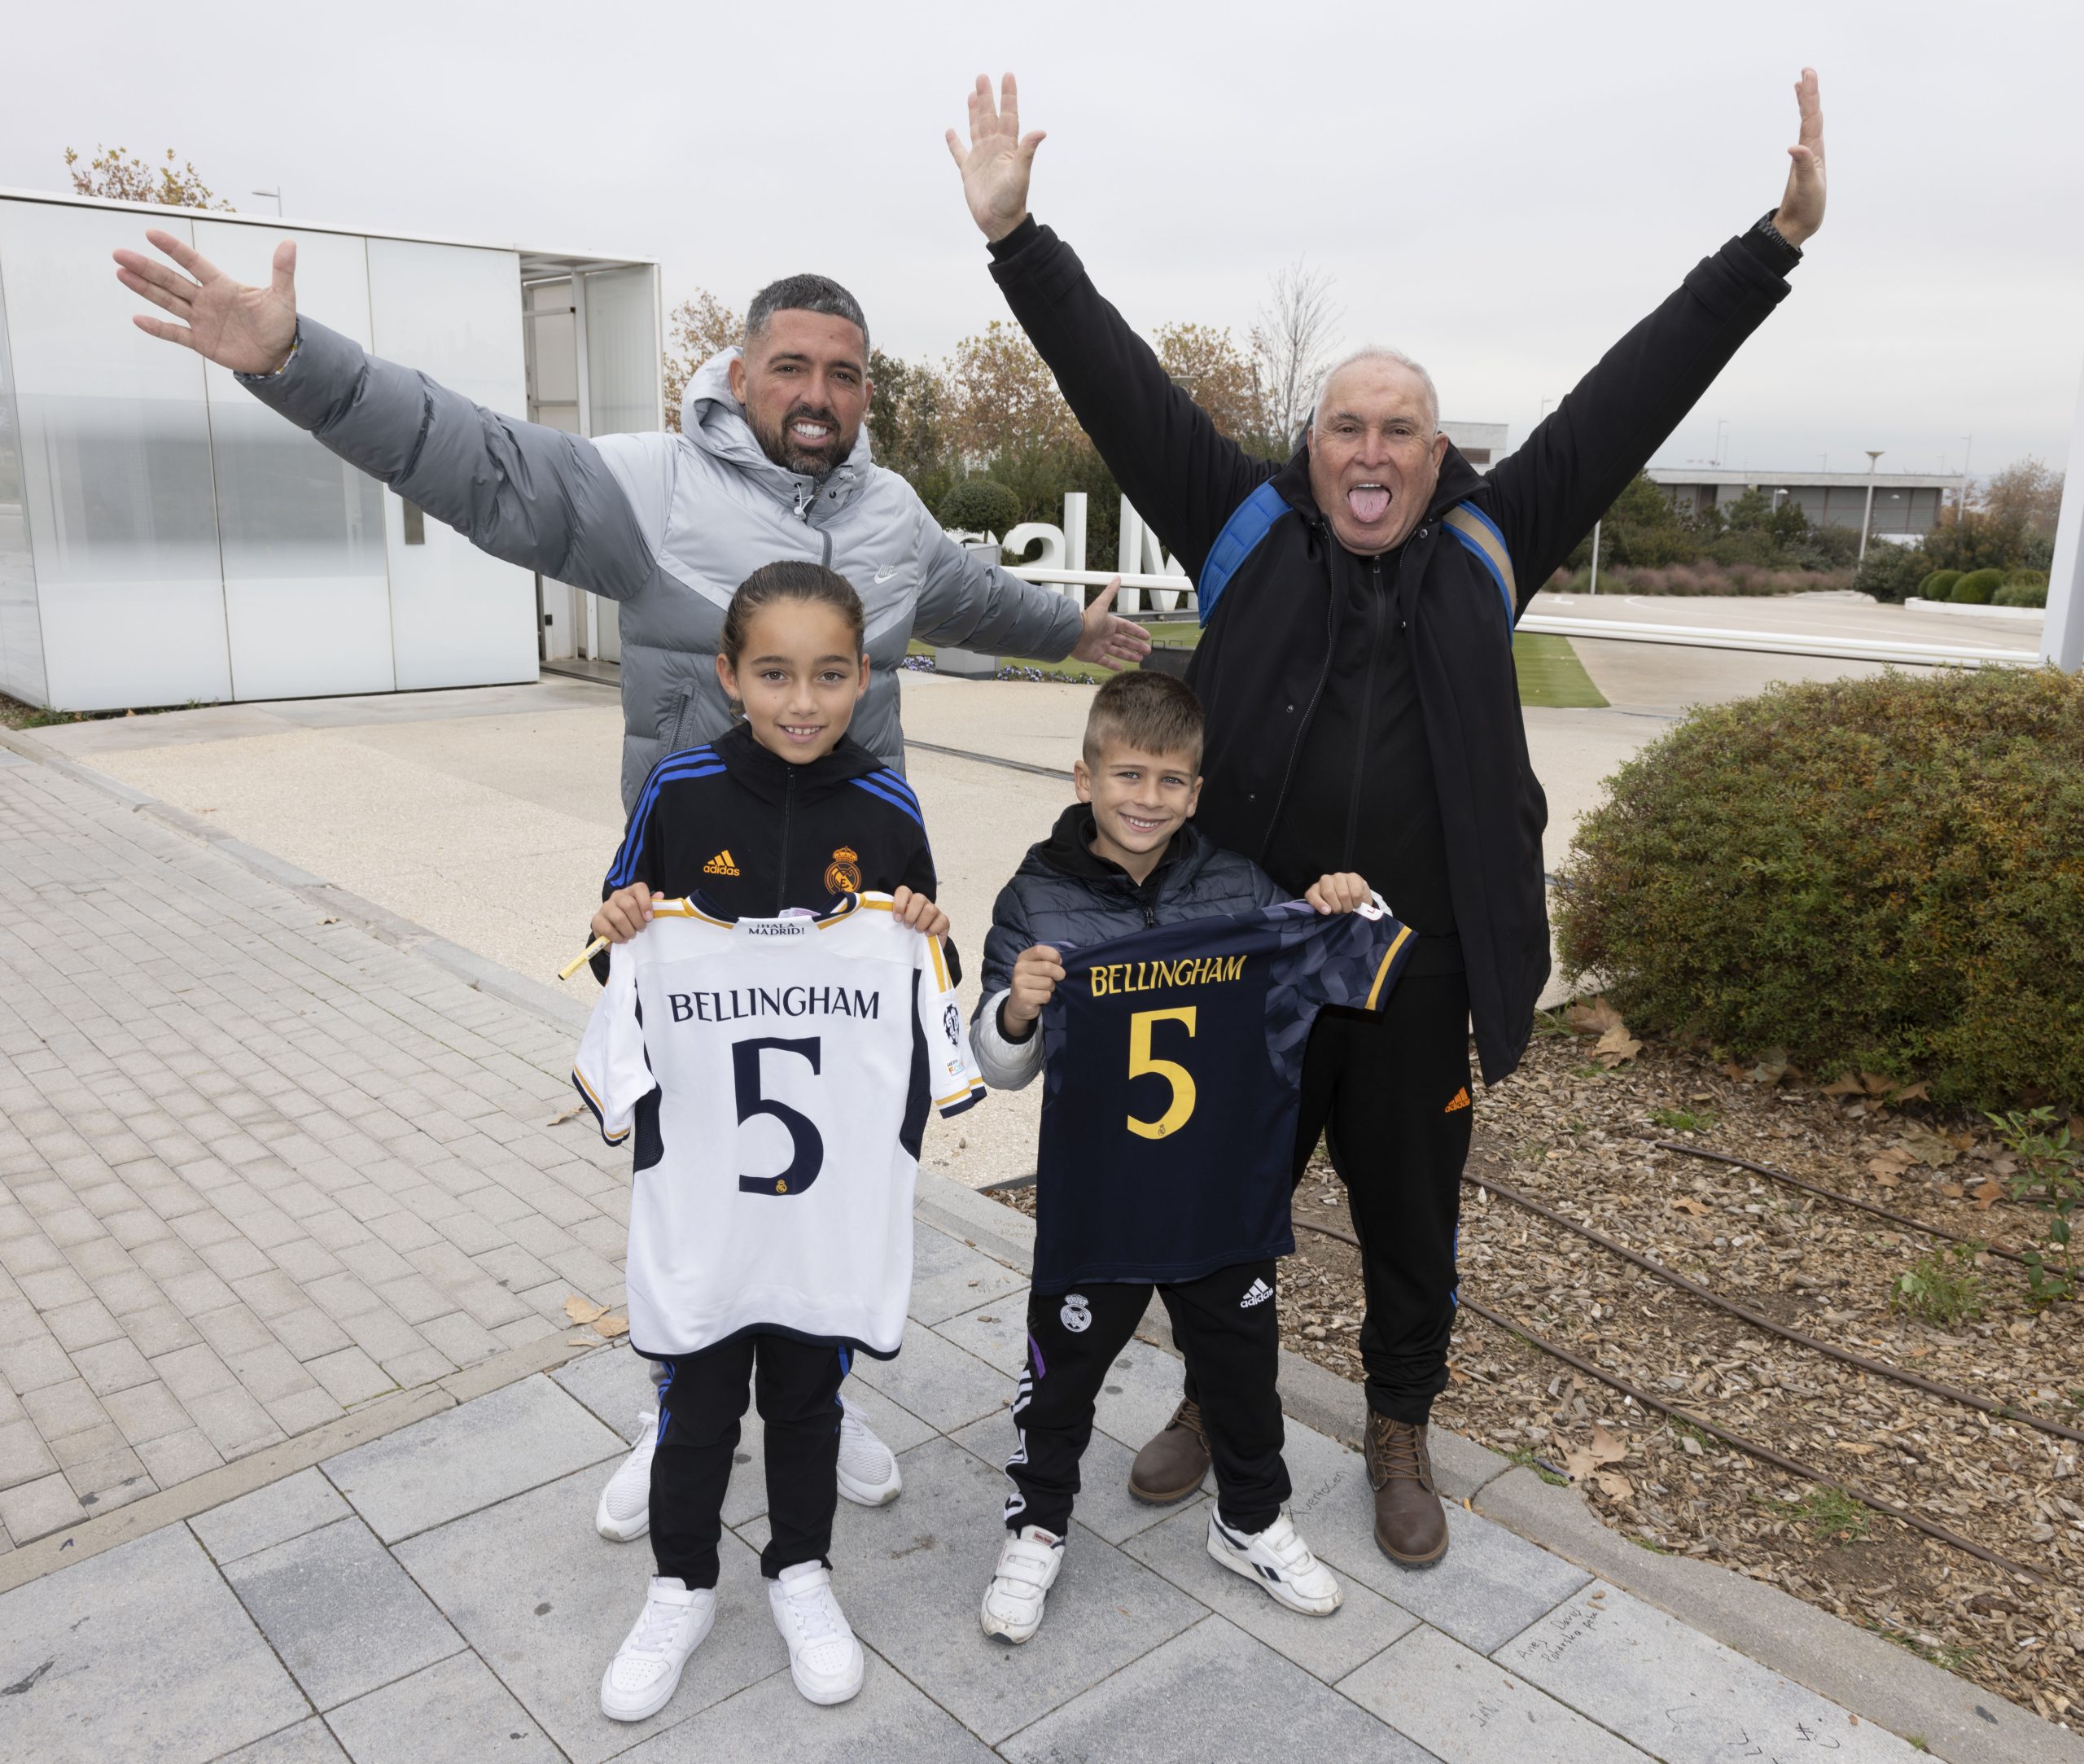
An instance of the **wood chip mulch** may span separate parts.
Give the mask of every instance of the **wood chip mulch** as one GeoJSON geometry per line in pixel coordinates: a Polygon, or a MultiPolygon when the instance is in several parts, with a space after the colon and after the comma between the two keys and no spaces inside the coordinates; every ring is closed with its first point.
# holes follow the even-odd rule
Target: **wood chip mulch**
{"type": "MultiPolygon", "coordinates": [[[[1797,1478],[1636,1403],[1463,1310],[1436,1420],[1554,1478],[1571,1480],[1602,1521],[1648,1550],[1702,1557],[1781,1587],[2066,1727],[2084,1709],[2084,1446],[1902,1385],[1762,1332],[1486,1190],[1464,1188],[1460,1268],[1464,1293],[1602,1368],[1709,1421],[1911,1510],[2045,1577],[2038,1583],[1981,1560],[1819,1484],[1797,1478]]],[[[2044,1234],[2046,1214],[1994,1196],[2005,1153],[1980,1123],[1870,1097],[1829,1096],[1795,1075],[1740,1078],[1695,1054],[1649,1044],[1612,1070],[1589,1060],[1590,1040],[1544,1033],[1514,1077],[1480,1098],[1470,1175],[1491,1175],[1786,1328],[2073,1429],[2084,1429],[2084,1306],[2029,1307],[2025,1270],[1994,1256],[1949,1265],[1978,1286],[1981,1314],[1942,1326],[1890,1305],[1899,1280],[1937,1241],[1738,1169],[1657,1148],[1666,1138],[1733,1153],[1964,1235],[2023,1250],[2044,1234]]],[[[1301,1230],[1278,1294],[1285,1346],[1357,1382],[1362,1298],[1357,1254],[1344,1242],[1301,1230]]],[[[1297,1219],[1351,1231],[1342,1187],[1320,1153],[1296,1193],[1297,1219]]],[[[1031,1213],[1031,1188],[995,1197],[1031,1213]]]]}

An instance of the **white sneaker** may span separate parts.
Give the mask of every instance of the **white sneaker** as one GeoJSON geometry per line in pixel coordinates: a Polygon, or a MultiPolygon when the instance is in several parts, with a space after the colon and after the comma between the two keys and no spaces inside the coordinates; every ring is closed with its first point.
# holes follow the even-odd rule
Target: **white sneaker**
{"type": "Polygon", "coordinates": [[[640,1410],[638,1442],[603,1489],[597,1509],[596,1526],[601,1536],[611,1541],[628,1542],[645,1535],[649,1529],[649,1500],[652,1461],[657,1442],[659,1416],[655,1409],[640,1410]]]}
{"type": "Polygon", "coordinates": [[[837,1475],[838,1491],[856,1504],[873,1508],[895,1500],[902,1490],[902,1480],[895,1457],[842,1394],[843,1415],[837,1475]]]}
{"type": "Polygon", "coordinates": [[[1259,1584],[1278,1602],[1301,1613],[1328,1617],[1342,1604],[1343,1591],[1329,1569],[1318,1561],[1294,1526],[1285,1508],[1267,1528],[1253,1535],[1239,1532],[1223,1523],[1218,1511],[1211,1508],[1207,1538],[1207,1552],[1214,1560],[1259,1584]]]}
{"type": "Polygon", "coordinates": [[[644,1611],[604,1673],[600,1688],[600,1708],[607,1718],[624,1722],[641,1721],[661,1710],[672,1698],[685,1663],[709,1633],[715,1617],[716,1595],[713,1589],[689,1590],[679,1578],[655,1578],[650,1582],[644,1611]]]}
{"type": "Polygon", "coordinates": [[[1032,1525],[1007,1533],[993,1577],[985,1592],[980,1613],[983,1633],[1018,1645],[1032,1637],[1040,1626],[1047,1592],[1059,1574],[1063,1560],[1063,1539],[1032,1525]]]}
{"type": "Polygon", "coordinates": [[[830,1570],[817,1561],[788,1567],[768,1585],[775,1625],[789,1648],[792,1679],[800,1693],[816,1705],[834,1705],[852,1699],[862,1687],[865,1668],[864,1653],[831,1590],[830,1570]]]}

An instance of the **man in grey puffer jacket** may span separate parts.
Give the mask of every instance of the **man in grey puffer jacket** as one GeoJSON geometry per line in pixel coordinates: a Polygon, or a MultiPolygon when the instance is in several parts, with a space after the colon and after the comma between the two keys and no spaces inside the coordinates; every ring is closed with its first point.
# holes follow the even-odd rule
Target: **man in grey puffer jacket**
{"type": "Polygon", "coordinates": [[[1149,649],[1141,627],[1111,614],[1111,590],[1085,611],[1059,592],[1024,582],[948,539],[906,482],[869,458],[867,323],[850,294],[823,276],[792,276],[760,291],[749,308],[745,345],[707,362],[687,387],[681,432],[579,437],[492,412],[296,312],[294,243],[278,244],[268,287],[239,285],[169,233],[146,234],[186,275],[137,252],[117,251],[118,279],[182,322],[137,317],[139,326],[232,370],[261,401],[493,555],[620,602],[624,739],[620,783],[626,809],[658,758],[724,733],[732,720],[713,666],[724,611],[736,585],[760,565],[787,558],[821,562],[847,577],[864,601],[873,681],[850,733],[894,769],[904,764],[895,670],[911,639],[1117,667],[1149,649]]]}

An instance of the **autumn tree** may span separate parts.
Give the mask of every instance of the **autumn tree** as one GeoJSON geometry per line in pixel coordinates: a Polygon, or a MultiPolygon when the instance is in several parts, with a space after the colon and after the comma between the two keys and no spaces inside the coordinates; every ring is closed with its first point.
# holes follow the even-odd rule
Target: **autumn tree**
{"type": "Polygon", "coordinates": [[[2060,512],[2064,478],[2037,457],[2029,456],[1998,471],[1982,487],[1980,500],[1981,511],[2001,523],[2017,526],[2024,532],[2053,536],[2060,512]]]}
{"type": "Polygon", "coordinates": [[[965,462],[983,462],[1008,457],[1030,457],[1088,443],[1047,365],[1019,328],[995,318],[983,332],[960,340],[948,370],[951,397],[949,436],[965,462]]]}
{"type": "Polygon", "coordinates": [[[668,344],[663,358],[664,404],[667,427],[676,432],[681,427],[681,413],[686,386],[704,363],[724,350],[742,343],[744,318],[707,291],[698,288],[694,295],[673,309],[667,318],[668,344]]]}
{"type": "Polygon", "coordinates": [[[1285,456],[1279,424],[1270,422],[1263,379],[1259,364],[1239,348],[1228,330],[1191,322],[1161,326],[1152,339],[1161,364],[1168,376],[1207,412],[1219,431],[1254,452],[1269,457],[1285,456]]]}
{"type": "Polygon", "coordinates": [[[164,164],[153,164],[120,147],[111,150],[97,145],[95,156],[81,169],[80,153],[68,147],[63,154],[76,193],[103,199],[173,207],[234,212],[234,204],[217,198],[201,181],[191,162],[178,162],[173,149],[166,149],[164,164]]]}

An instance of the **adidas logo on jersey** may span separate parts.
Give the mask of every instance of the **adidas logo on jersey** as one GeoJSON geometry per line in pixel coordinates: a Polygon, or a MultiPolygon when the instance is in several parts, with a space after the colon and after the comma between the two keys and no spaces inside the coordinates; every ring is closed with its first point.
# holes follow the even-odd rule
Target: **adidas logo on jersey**
{"type": "Polygon", "coordinates": [[[1255,1278],[1241,1300],[1239,1308],[1250,1308],[1274,1297],[1273,1290],[1262,1280],[1255,1278]]]}
{"type": "Polygon", "coordinates": [[[1471,1108],[1471,1100],[1467,1088],[1464,1087],[1458,1089],[1455,1095],[1444,1107],[1443,1113],[1451,1113],[1471,1108]]]}
{"type": "Polygon", "coordinates": [[[742,873],[728,848],[717,852],[703,868],[705,874],[737,878],[742,873]]]}

